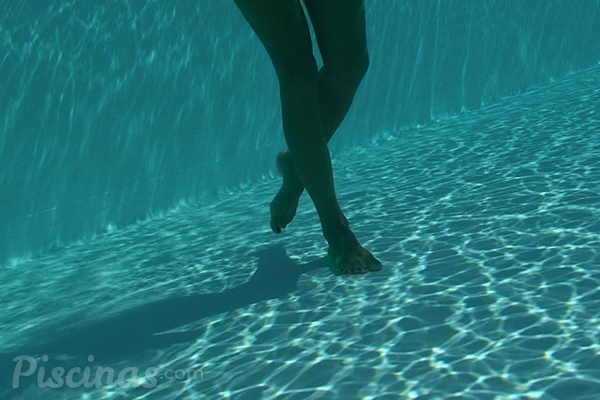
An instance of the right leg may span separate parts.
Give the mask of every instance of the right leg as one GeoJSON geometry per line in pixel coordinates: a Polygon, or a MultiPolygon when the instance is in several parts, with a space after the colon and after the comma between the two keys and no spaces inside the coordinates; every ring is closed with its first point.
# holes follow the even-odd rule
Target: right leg
{"type": "Polygon", "coordinates": [[[284,133],[297,173],[316,207],[321,223],[324,235],[330,246],[329,253],[332,259],[332,270],[336,273],[358,273],[381,268],[379,263],[369,252],[362,248],[349,228],[336,198],[330,157],[320,121],[317,65],[312,52],[312,45],[306,19],[298,0],[235,0],[242,13],[265,47],[272,61],[279,79],[284,133]]]}

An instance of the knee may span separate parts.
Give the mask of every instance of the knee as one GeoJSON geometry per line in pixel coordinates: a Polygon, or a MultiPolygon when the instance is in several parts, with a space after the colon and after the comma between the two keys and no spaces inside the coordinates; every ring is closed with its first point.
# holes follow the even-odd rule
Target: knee
{"type": "Polygon", "coordinates": [[[307,85],[312,86],[311,84],[317,85],[318,70],[316,62],[314,58],[310,59],[294,59],[292,58],[287,60],[277,60],[274,65],[280,83],[307,85]]]}
{"type": "Polygon", "coordinates": [[[366,74],[368,70],[370,64],[370,60],[368,54],[366,54],[351,65],[351,75],[357,78],[357,79],[362,80],[366,74]]]}
{"type": "Polygon", "coordinates": [[[330,69],[335,78],[342,80],[346,83],[358,86],[366,74],[370,64],[369,56],[366,53],[365,55],[354,59],[336,63],[331,65],[326,65],[326,67],[330,69]]]}

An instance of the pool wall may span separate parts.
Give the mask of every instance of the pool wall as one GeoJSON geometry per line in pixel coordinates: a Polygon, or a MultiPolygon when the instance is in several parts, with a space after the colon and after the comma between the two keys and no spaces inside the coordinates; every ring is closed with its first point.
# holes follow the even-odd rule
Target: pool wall
{"type": "MultiPolygon", "coordinates": [[[[155,1],[142,0],[54,1],[43,6],[28,0],[4,0],[0,5],[0,265],[42,251],[170,209],[183,200],[198,200],[273,174],[273,156],[285,146],[281,129],[277,82],[266,53],[231,1],[155,1]]],[[[346,121],[330,145],[333,153],[370,142],[376,136],[478,107],[596,64],[600,59],[600,0],[497,1],[484,0],[366,1],[371,66],[346,121]]]]}

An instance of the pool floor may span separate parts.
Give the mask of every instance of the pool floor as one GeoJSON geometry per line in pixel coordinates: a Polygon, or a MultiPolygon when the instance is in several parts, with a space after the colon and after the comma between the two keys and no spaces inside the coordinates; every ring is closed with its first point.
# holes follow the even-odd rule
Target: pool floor
{"type": "Polygon", "coordinates": [[[295,221],[279,236],[269,230],[269,202],[278,189],[279,179],[266,179],[222,197],[218,202],[182,206],[122,230],[113,231],[34,260],[3,268],[0,283],[0,361],[2,398],[45,399],[342,399],[497,400],[520,399],[598,400],[600,382],[600,68],[594,68],[524,94],[505,99],[492,106],[380,137],[370,145],[339,154],[333,161],[339,199],[359,240],[385,264],[382,272],[338,278],[330,273],[323,260],[327,249],[311,199],[304,193],[295,221]],[[139,388],[113,383],[90,388],[40,388],[37,379],[43,365],[48,379],[53,368],[90,367],[92,379],[100,366],[119,372],[138,367],[139,388]],[[17,357],[26,355],[37,359],[36,374],[21,377],[18,389],[10,389],[17,357]],[[155,384],[143,379],[145,369],[158,368],[155,384]],[[179,377],[169,378],[166,371],[178,372],[179,377]]]}

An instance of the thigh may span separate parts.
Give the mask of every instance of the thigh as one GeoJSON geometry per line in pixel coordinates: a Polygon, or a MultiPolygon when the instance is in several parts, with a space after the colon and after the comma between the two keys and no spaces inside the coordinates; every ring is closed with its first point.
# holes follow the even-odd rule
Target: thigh
{"type": "Polygon", "coordinates": [[[343,71],[352,66],[367,64],[369,59],[367,45],[366,24],[364,0],[303,0],[312,22],[323,59],[324,64],[329,68],[343,71]]]}
{"type": "Polygon", "coordinates": [[[311,39],[307,21],[299,0],[234,0],[236,4],[266,49],[280,78],[282,73],[287,73],[295,71],[301,72],[307,69],[316,69],[316,63],[313,55],[311,39]]]}

